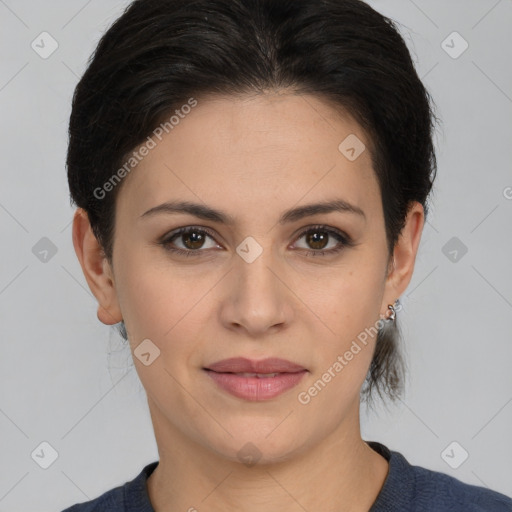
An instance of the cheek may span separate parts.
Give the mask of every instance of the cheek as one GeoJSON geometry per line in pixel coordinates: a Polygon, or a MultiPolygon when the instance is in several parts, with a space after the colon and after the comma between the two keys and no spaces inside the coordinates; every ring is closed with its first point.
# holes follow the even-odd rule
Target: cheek
{"type": "Polygon", "coordinates": [[[374,325],[379,316],[381,299],[383,288],[381,275],[373,270],[369,265],[363,263],[353,267],[349,270],[345,269],[334,270],[325,280],[317,279],[313,281],[322,284],[306,295],[309,298],[305,302],[324,324],[335,338],[345,342],[355,337],[366,329],[374,325]]]}
{"type": "Polygon", "coordinates": [[[133,357],[140,379],[149,393],[158,400],[174,402],[181,399],[180,390],[173,378],[183,383],[186,379],[190,360],[196,347],[195,341],[198,337],[199,326],[204,325],[205,319],[199,317],[202,310],[201,298],[204,294],[204,290],[196,280],[194,285],[190,280],[178,279],[170,272],[164,276],[162,272],[145,269],[141,272],[128,273],[123,280],[122,303],[121,307],[128,334],[133,357]],[[145,364],[141,354],[150,352],[149,365],[145,364]]]}
{"type": "Polygon", "coordinates": [[[137,349],[145,339],[149,339],[159,350],[158,358],[154,361],[163,373],[147,375],[146,368],[135,359],[135,363],[142,372],[141,380],[152,379],[167,381],[169,377],[164,368],[181,382],[187,381],[191,367],[197,366],[202,344],[205,338],[205,329],[209,332],[220,329],[218,325],[213,325],[214,314],[212,301],[219,276],[213,273],[207,276],[188,270],[183,272],[169,266],[166,271],[149,269],[147,265],[139,271],[128,272],[123,276],[122,303],[121,308],[127,330],[134,359],[137,355],[137,349]],[[211,330],[206,328],[208,324],[212,326],[211,330]]]}
{"type": "Polygon", "coordinates": [[[123,318],[133,344],[139,343],[146,338],[153,340],[159,347],[172,336],[177,329],[182,329],[184,325],[190,324],[190,315],[194,313],[194,306],[205,292],[198,289],[198,284],[179,276],[170,268],[163,270],[156,266],[148,265],[148,258],[138,258],[133,254],[128,258],[124,258],[119,265],[119,284],[117,291],[123,318]]]}
{"type": "Polygon", "coordinates": [[[320,380],[317,386],[320,390],[324,385],[332,391],[323,394],[323,400],[336,400],[336,393],[349,398],[363,382],[371,362],[379,325],[381,297],[383,291],[381,275],[366,263],[362,262],[361,267],[357,266],[349,271],[340,271],[339,278],[331,279],[322,293],[315,293],[311,298],[311,309],[318,313],[319,321],[312,315],[308,316],[317,323],[317,327],[313,326],[310,335],[312,339],[319,338],[319,332],[326,333],[321,336],[322,343],[318,345],[318,356],[314,378],[320,380]]]}
{"type": "Polygon", "coordinates": [[[322,415],[327,423],[339,421],[353,402],[359,400],[359,393],[367,374],[372,358],[377,336],[377,328],[373,322],[365,322],[364,315],[360,314],[351,318],[347,318],[346,322],[340,329],[344,329],[332,343],[327,340],[323,340],[321,345],[318,345],[318,351],[321,355],[308,381],[298,389],[297,402],[306,408],[312,416],[322,415]]]}

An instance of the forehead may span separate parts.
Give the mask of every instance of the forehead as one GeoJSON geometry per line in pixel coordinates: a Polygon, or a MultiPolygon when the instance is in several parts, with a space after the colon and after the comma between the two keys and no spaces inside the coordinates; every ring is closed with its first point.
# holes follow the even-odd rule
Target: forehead
{"type": "Polygon", "coordinates": [[[156,144],[128,175],[119,199],[120,204],[130,205],[130,215],[137,216],[159,203],[178,198],[213,203],[225,210],[231,204],[234,210],[277,203],[297,204],[303,196],[305,201],[337,195],[362,207],[374,203],[380,194],[372,167],[370,151],[371,142],[357,122],[346,112],[334,109],[331,105],[314,96],[304,95],[267,93],[258,95],[216,96],[197,99],[197,105],[187,114],[182,114],[177,124],[158,138],[152,137],[156,144]],[[367,148],[354,160],[350,160],[343,152],[347,141],[367,148]]]}

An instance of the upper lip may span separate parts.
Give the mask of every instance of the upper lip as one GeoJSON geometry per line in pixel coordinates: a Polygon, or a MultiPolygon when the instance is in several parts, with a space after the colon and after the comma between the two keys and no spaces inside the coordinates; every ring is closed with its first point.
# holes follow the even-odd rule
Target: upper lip
{"type": "Polygon", "coordinates": [[[272,373],[293,373],[306,370],[303,366],[291,362],[280,358],[267,358],[260,361],[239,357],[218,361],[206,367],[204,369],[225,373],[259,373],[263,374],[272,373]]]}

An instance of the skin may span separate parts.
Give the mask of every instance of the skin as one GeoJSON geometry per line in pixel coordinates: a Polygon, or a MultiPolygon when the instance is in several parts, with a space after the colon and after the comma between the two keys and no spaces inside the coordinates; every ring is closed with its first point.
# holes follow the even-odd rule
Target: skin
{"type": "MultiPolygon", "coordinates": [[[[109,326],[124,319],[132,351],[146,338],[160,349],[160,356],[147,366],[134,356],[135,368],[146,391],[161,462],[148,481],[148,492],[156,512],[181,510],[266,512],[341,511],[368,511],[384,484],[389,463],[361,439],[359,414],[360,390],[370,365],[376,337],[370,337],[367,344],[306,406],[296,398],[324,374],[365,328],[373,327],[410,283],[424,222],[424,211],[420,203],[413,203],[391,261],[388,257],[380,192],[370,159],[370,141],[356,121],[317,97],[271,92],[263,95],[204,98],[124,180],[118,199],[112,266],[104,257],[83,210],[76,210],[73,226],[73,244],[88,283],[98,302],[98,319],[109,326]],[[270,400],[250,402],[221,391],[201,368],[218,360],[237,356],[261,360],[272,355],[299,363],[309,371],[298,386],[270,400]],[[203,203],[232,215],[236,222],[232,227],[185,214],[139,217],[149,209],[173,198],[203,203]],[[283,211],[297,206],[341,198],[361,208],[367,218],[344,212],[319,213],[284,226],[276,222],[283,211]],[[316,223],[348,234],[355,243],[332,255],[307,255],[322,248],[301,234],[316,223]],[[194,245],[186,235],[175,238],[173,247],[204,252],[199,256],[176,256],[157,243],[163,236],[188,225],[210,228],[216,236],[194,245]],[[354,161],[349,161],[337,148],[349,134],[355,134],[368,148],[354,161]],[[261,246],[263,253],[250,264],[236,253],[237,246],[249,235],[261,246]],[[236,453],[250,441],[262,454],[256,465],[244,465],[236,453]]],[[[338,241],[330,235],[325,251],[335,247],[338,241]]]]}

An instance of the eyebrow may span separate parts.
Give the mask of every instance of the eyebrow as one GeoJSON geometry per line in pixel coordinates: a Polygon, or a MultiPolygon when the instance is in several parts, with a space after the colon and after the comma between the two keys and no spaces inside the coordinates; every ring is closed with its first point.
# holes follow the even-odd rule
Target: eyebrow
{"type": "MultiPolygon", "coordinates": [[[[151,217],[157,214],[175,214],[184,213],[192,215],[202,219],[228,225],[235,225],[235,218],[225,212],[223,212],[212,208],[208,206],[187,201],[169,201],[151,208],[140,216],[140,218],[146,218],[151,217]]],[[[279,223],[281,225],[297,221],[306,217],[334,212],[338,212],[354,214],[360,216],[366,220],[366,215],[362,209],[342,199],[336,199],[334,200],[311,204],[298,207],[286,211],[280,216],[279,223]]]]}

